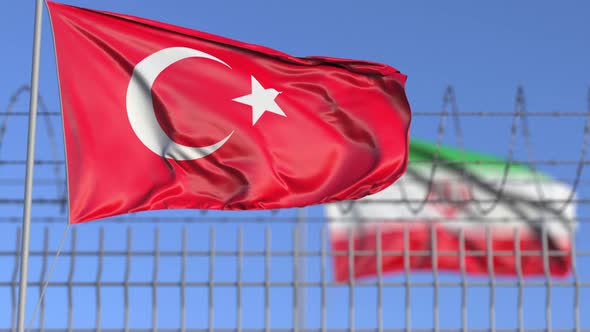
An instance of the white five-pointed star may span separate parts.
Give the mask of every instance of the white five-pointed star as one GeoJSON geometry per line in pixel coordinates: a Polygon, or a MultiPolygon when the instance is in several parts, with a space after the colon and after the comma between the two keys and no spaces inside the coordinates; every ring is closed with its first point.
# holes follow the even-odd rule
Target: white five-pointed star
{"type": "Polygon", "coordinates": [[[252,106],[252,124],[255,124],[265,112],[270,112],[287,117],[284,112],[274,100],[280,93],[280,92],[272,88],[266,89],[258,82],[254,76],[251,76],[252,93],[244,96],[232,99],[234,101],[252,106]]]}

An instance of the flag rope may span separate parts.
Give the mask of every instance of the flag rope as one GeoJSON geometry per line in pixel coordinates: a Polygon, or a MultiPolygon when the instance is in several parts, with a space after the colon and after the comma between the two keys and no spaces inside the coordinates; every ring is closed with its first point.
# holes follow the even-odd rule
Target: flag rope
{"type": "Polygon", "coordinates": [[[30,319],[27,325],[26,332],[30,331],[33,322],[43,300],[45,292],[51,279],[51,277],[55,269],[56,264],[59,257],[64,244],[71,225],[68,223],[65,229],[60,242],[58,249],[54,258],[53,259],[51,266],[44,283],[41,289],[40,295],[30,319]]]}

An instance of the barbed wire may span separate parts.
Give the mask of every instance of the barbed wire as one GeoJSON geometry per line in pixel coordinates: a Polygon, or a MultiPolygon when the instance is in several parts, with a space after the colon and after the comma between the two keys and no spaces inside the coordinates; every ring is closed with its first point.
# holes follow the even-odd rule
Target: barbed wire
{"type": "MultiPolygon", "coordinates": [[[[61,160],[59,151],[63,150],[58,147],[54,128],[49,116],[50,113],[42,95],[38,95],[38,105],[41,110],[39,113],[44,120],[47,136],[53,159],[51,164],[54,165],[54,176],[57,178],[61,177],[63,161],[59,161],[61,160]]],[[[8,124],[9,117],[18,113],[13,111],[15,106],[18,101],[20,96],[31,91],[30,86],[26,85],[22,85],[13,93],[5,112],[0,113],[4,117],[0,125],[0,154],[2,150],[2,145],[5,140],[5,136],[8,124]]],[[[61,196],[65,197],[67,195],[66,184],[64,183],[56,183],[55,185],[58,197],[61,196]]],[[[61,206],[62,213],[65,212],[65,205],[61,206]]],[[[4,161],[0,160],[0,166],[4,161]]]]}
{"type": "MultiPolygon", "coordinates": [[[[339,203],[342,211],[349,212],[355,204],[382,203],[401,204],[414,215],[421,213],[428,202],[435,202],[465,204],[472,205],[479,215],[485,216],[495,209],[503,198],[511,167],[527,165],[534,177],[526,183],[534,184],[538,197],[537,204],[562,204],[554,209],[560,213],[571,203],[588,204],[588,200],[584,198],[574,198],[579,185],[586,182],[582,177],[584,168],[590,161],[586,159],[587,150],[590,133],[590,88],[588,91],[587,112],[528,112],[523,87],[518,87],[516,94],[513,112],[460,112],[455,91],[452,86],[448,86],[443,95],[443,102],[440,112],[413,112],[413,116],[438,116],[439,120],[433,160],[415,160],[411,164],[431,166],[427,177],[408,169],[407,174],[426,187],[421,198],[409,198],[405,181],[397,181],[402,199],[349,201],[339,203]],[[574,116],[585,117],[585,122],[579,158],[575,160],[555,159],[535,159],[531,141],[531,131],[528,119],[532,117],[574,116]],[[505,160],[465,160],[464,137],[460,119],[464,116],[508,116],[512,118],[509,134],[509,143],[507,149],[507,156],[505,160]],[[564,199],[546,199],[537,173],[537,166],[552,166],[577,166],[574,175],[568,183],[571,183],[570,193],[564,199]],[[467,186],[471,199],[463,201],[441,199],[433,201],[429,196],[435,183],[437,171],[441,166],[453,173],[467,186]],[[497,178],[499,185],[490,181],[477,181],[465,165],[503,165],[502,175],[497,178]],[[440,155],[443,138],[448,130],[450,124],[454,130],[455,142],[459,149],[461,157],[457,160],[441,160],[440,155]],[[514,158],[516,142],[519,132],[524,142],[527,158],[520,160],[514,158]],[[491,198],[474,198],[474,188],[476,181],[491,198]],[[450,116],[452,123],[446,124],[450,116]]],[[[49,117],[59,116],[60,112],[49,111],[40,95],[40,115],[44,115],[53,159],[34,161],[37,166],[52,166],[56,179],[53,183],[58,191],[57,198],[35,198],[34,204],[61,204],[63,214],[67,201],[65,179],[60,179],[63,172],[64,161],[59,156],[55,133],[49,117]]],[[[28,113],[14,111],[19,96],[31,90],[24,84],[13,94],[5,112],[0,112],[4,117],[0,127],[0,152],[6,131],[9,116],[27,116],[28,113]]],[[[14,160],[0,160],[0,166],[5,165],[19,166],[26,164],[25,160],[12,159],[14,160]]],[[[23,199],[0,198],[0,204],[23,204],[23,199]]],[[[14,181],[0,179],[0,185],[7,183],[17,183],[14,181]]],[[[510,178],[511,185],[519,180],[510,178]]],[[[43,180],[46,185],[51,185],[51,181],[43,180]]]]}
{"type": "MultiPolygon", "coordinates": [[[[510,139],[507,159],[504,163],[504,170],[499,188],[492,188],[478,183],[486,192],[494,194],[494,200],[487,200],[490,204],[484,208],[482,199],[472,199],[465,203],[474,206],[480,215],[486,215],[493,211],[502,198],[506,185],[510,168],[514,163],[513,157],[519,124],[521,124],[521,133],[524,140],[527,152],[528,161],[524,163],[532,169],[534,175],[535,185],[540,198],[544,197],[535,167],[531,164],[532,156],[532,147],[530,143],[530,130],[528,126],[528,115],[523,87],[518,87],[512,123],[510,130],[510,139]]],[[[406,208],[412,213],[416,215],[422,211],[429,200],[428,196],[433,187],[437,168],[440,164],[439,154],[446,127],[446,119],[450,112],[454,120],[455,140],[459,147],[461,160],[465,154],[463,134],[459,117],[459,112],[455,92],[452,86],[449,86],[443,98],[443,104],[438,127],[435,151],[429,177],[422,181],[427,183],[427,189],[422,200],[418,202],[418,206],[412,206],[407,197],[407,193],[404,182],[400,181],[399,185],[403,200],[407,201],[406,208]]],[[[583,137],[578,165],[573,183],[567,199],[562,201],[562,205],[554,210],[560,213],[572,202],[581,178],[590,134],[590,88],[588,94],[587,106],[588,110],[585,123],[583,137]]],[[[455,173],[459,173],[463,182],[467,184],[470,196],[474,197],[473,192],[475,183],[480,182],[464,167],[459,169],[451,164],[446,164],[447,169],[455,173]]],[[[343,211],[350,210],[352,204],[344,203],[343,211]]],[[[415,177],[419,177],[418,173],[407,170],[415,177]]],[[[539,202],[546,203],[542,198],[539,202]]]]}

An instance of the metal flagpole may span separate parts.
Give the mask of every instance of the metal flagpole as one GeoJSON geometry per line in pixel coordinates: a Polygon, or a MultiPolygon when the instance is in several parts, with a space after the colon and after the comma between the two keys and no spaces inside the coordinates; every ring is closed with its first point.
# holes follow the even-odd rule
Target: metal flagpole
{"type": "Polygon", "coordinates": [[[25,185],[25,194],[23,214],[23,225],[20,270],[19,302],[18,313],[18,332],[25,332],[26,297],[27,291],[28,264],[30,231],[30,223],[32,200],[33,171],[35,147],[36,121],[37,113],[39,72],[41,37],[42,11],[43,0],[37,0],[35,12],[34,35],[32,65],[30,100],[27,154],[25,185]]]}

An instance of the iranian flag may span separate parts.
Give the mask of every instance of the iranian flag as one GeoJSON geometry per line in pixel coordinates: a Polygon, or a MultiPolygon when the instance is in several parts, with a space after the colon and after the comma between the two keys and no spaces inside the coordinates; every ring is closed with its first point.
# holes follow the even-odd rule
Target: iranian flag
{"type": "Polygon", "coordinates": [[[566,276],[570,270],[572,233],[576,227],[575,197],[570,186],[523,165],[506,163],[499,158],[428,143],[423,141],[413,140],[410,144],[410,159],[407,171],[399,181],[382,191],[353,202],[330,203],[325,206],[325,213],[329,223],[332,249],[337,252],[334,258],[336,280],[343,281],[355,278],[405,270],[406,265],[411,270],[431,270],[434,263],[440,271],[464,271],[470,274],[494,274],[500,276],[530,276],[548,273],[555,276],[566,276]],[[380,270],[377,261],[381,258],[380,270]]]}

